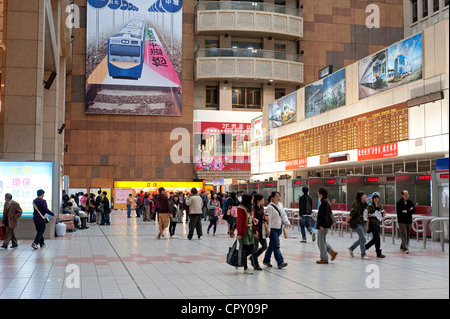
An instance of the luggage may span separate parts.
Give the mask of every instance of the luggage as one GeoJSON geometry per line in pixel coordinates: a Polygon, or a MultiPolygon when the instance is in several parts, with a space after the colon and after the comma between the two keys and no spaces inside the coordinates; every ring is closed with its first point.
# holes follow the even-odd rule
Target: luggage
{"type": "Polygon", "coordinates": [[[56,235],[58,237],[64,237],[66,235],[66,231],[67,227],[65,223],[63,222],[59,222],[55,225],[56,235]]]}
{"type": "Polygon", "coordinates": [[[75,228],[74,223],[74,216],[71,214],[61,214],[59,217],[59,221],[65,224],[66,226],[66,230],[69,231],[74,231],[75,228]]]}

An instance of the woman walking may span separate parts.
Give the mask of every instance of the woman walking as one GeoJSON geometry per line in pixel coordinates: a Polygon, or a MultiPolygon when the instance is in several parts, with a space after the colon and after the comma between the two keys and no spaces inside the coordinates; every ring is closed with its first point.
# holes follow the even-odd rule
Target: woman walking
{"type": "Polygon", "coordinates": [[[207,230],[207,233],[209,236],[210,230],[213,226],[213,236],[216,236],[217,223],[219,219],[221,208],[221,203],[218,199],[217,197],[217,193],[212,194],[212,198],[208,201],[207,206],[208,211],[209,215],[209,219],[210,223],[207,230]]]}
{"type": "Polygon", "coordinates": [[[177,236],[175,236],[175,232],[176,226],[178,222],[178,217],[181,212],[182,206],[182,204],[180,200],[179,195],[174,195],[171,204],[172,211],[170,215],[169,233],[171,238],[177,238],[177,236]]]}
{"type": "Polygon", "coordinates": [[[242,260],[244,268],[244,274],[253,274],[253,272],[248,268],[247,263],[247,257],[253,253],[254,241],[254,228],[252,206],[252,197],[248,194],[244,194],[242,197],[242,202],[237,208],[237,218],[236,222],[237,238],[242,246],[243,255],[242,256],[242,260]]]}
{"type": "Polygon", "coordinates": [[[258,262],[258,258],[263,252],[267,250],[267,243],[266,238],[268,235],[263,230],[265,219],[264,221],[265,216],[264,209],[264,198],[262,194],[256,193],[253,198],[253,204],[254,202],[253,209],[254,219],[256,226],[256,231],[254,241],[253,252],[251,258],[251,263],[255,270],[262,270],[258,262]],[[259,249],[259,245],[261,246],[259,249]]]}
{"type": "Polygon", "coordinates": [[[376,254],[378,258],[383,258],[386,256],[382,254],[381,246],[380,233],[380,226],[382,222],[384,215],[384,210],[382,206],[379,202],[380,202],[380,198],[378,193],[374,193],[372,197],[372,203],[368,207],[368,220],[366,226],[366,233],[372,233],[373,238],[365,246],[366,250],[375,245],[376,254]]]}
{"type": "Polygon", "coordinates": [[[367,211],[366,194],[362,191],[358,191],[356,197],[356,201],[353,205],[350,214],[350,218],[346,221],[347,225],[351,220],[356,220],[356,227],[355,229],[358,235],[358,240],[353,243],[348,249],[351,256],[354,257],[353,251],[359,244],[361,252],[361,259],[365,260],[369,260],[366,254],[366,250],[365,246],[366,242],[366,224],[368,212],[367,211]]]}
{"type": "Polygon", "coordinates": [[[232,205],[233,206],[237,206],[239,205],[239,201],[235,192],[231,192],[229,198],[225,200],[223,207],[223,209],[224,219],[227,220],[229,229],[228,232],[229,235],[232,239],[234,236],[234,232],[236,228],[236,216],[234,216],[231,212],[232,205]]]}
{"type": "Polygon", "coordinates": [[[337,252],[333,250],[329,243],[326,241],[326,237],[329,230],[332,224],[330,220],[331,209],[331,205],[328,199],[328,191],[321,187],[318,191],[318,195],[320,202],[318,213],[317,220],[318,231],[317,242],[320,252],[320,260],[317,260],[316,263],[321,264],[328,264],[328,254],[330,254],[332,260],[336,259],[337,252]]]}
{"type": "Polygon", "coordinates": [[[269,198],[269,204],[267,208],[267,212],[269,220],[270,238],[268,249],[266,250],[265,257],[262,263],[268,267],[272,267],[272,264],[270,262],[272,253],[273,253],[279,269],[286,267],[287,265],[281,253],[280,246],[280,237],[282,233],[282,229],[283,225],[287,227],[291,226],[284,209],[280,202],[280,196],[281,196],[279,192],[272,192],[269,198]]]}

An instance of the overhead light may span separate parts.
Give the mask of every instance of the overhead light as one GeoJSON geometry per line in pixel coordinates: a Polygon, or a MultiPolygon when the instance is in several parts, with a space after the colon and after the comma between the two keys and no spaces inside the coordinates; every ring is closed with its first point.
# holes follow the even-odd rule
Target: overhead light
{"type": "Polygon", "coordinates": [[[269,82],[273,82],[273,79],[270,79],[269,82]]]}

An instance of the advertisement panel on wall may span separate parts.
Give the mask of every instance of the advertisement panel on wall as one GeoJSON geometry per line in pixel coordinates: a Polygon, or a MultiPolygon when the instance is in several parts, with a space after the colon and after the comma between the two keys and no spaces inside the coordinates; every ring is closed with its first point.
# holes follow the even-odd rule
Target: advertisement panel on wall
{"type": "Polygon", "coordinates": [[[411,37],[401,41],[383,50],[373,54],[359,61],[358,65],[359,71],[359,100],[375,94],[381,92],[394,88],[398,86],[412,82],[422,78],[422,32],[411,37]]]}
{"type": "Polygon", "coordinates": [[[53,166],[52,162],[0,162],[0,207],[3,207],[0,211],[0,216],[3,216],[3,208],[5,201],[5,194],[9,192],[12,196],[12,199],[19,203],[23,211],[22,217],[29,217],[33,216],[33,207],[32,202],[37,196],[37,190],[42,189],[45,191],[44,199],[47,201],[48,208],[52,211],[53,173],[53,166]]]}
{"type": "Polygon", "coordinates": [[[318,115],[344,105],[346,101],[345,88],[346,83],[345,80],[345,69],[342,69],[328,76],[305,87],[305,119],[317,115],[318,115]]]}
{"type": "Polygon", "coordinates": [[[181,115],[182,25],[182,0],[88,0],[87,12],[86,51],[86,113],[178,116],[181,115]]]}
{"type": "Polygon", "coordinates": [[[268,108],[269,124],[269,129],[275,128],[292,123],[296,122],[296,92],[295,92],[283,97],[269,104],[268,108]]]}
{"type": "Polygon", "coordinates": [[[196,170],[211,171],[231,170],[238,171],[251,171],[251,151],[250,147],[251,127],[251,123],[212,122],[200,121],[194,121],[194,158],[196,165],[196,170]]]}

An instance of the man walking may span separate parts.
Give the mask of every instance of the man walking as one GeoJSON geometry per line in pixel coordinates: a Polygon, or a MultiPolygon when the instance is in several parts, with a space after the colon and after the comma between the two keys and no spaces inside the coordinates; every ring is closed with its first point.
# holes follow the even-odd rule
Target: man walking
{"type": "Polygon", "coordinates": [[[158,208],[159,230],[157,237],[159,240],[162,236],[163,238],[165,237],[163,232],[169,225],[170,221],[169,217],[169,213],[171,213],[170,203],[164,188],[160,186],[159,190],[159,194],[156,199],[156,203],[158,208]]]}
{"type": "Polygon", "coordinates": [[[409,254],[409,243],[410,233],[412,221],[412,216],[415,212],[415,206],[413,202],[409,197],[409,193],[406,189],[401,192],[401,198],[397,201],[396,206],[396,211],[401,240],[401,245],[400,249],[402,249],[405,254],[409,254]]]}
{"type": "Polygon", "coordinates": [[[202,236],[202,226],[201,221],[203,202],[202,198],[200,197],[196,188],[192,188],[189,196],[186,200],[186,204],[189,205],[190,211],[189,229],[188,238],[190,240],[192,239],[195,229],[199,240],[202,236]]]}
{"type": "Polygon", "coordinates": [[[6,192],[5,197],[5,202],[3,212],[3,216],[2,223],[6,228],[6,233],[4,241],[1,248],[7,249],[10,241],[12,242],[11,248],[14,248],[18,246],[18,243],[14,233],[14,229],[18,226],[18,221],[22,214],[22,210],[19,203],[13,200],[12,199],[12,195],[6,192]]]}
{"type": "Polygon", "coordinates": [[[301,243],[306,243],[306,237],[305,226],[312,237],[312,241],[315,242],[315,234],[310,224],[311,220],[312,208],[312,197],[308,194],[309,188],[305,186],[302,189],[303,195],[299,199],[299,209],[300,223],[302,238],[301,243]]]}

